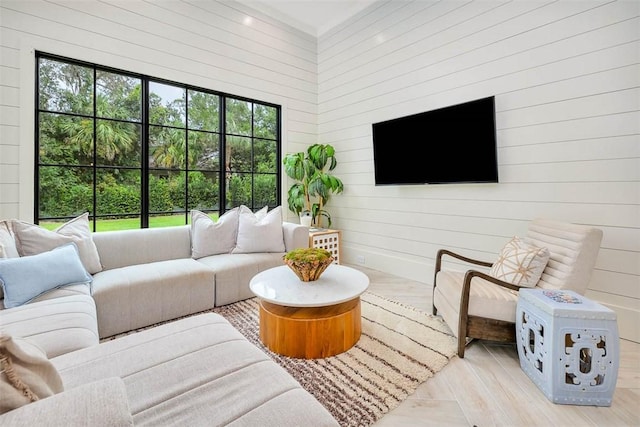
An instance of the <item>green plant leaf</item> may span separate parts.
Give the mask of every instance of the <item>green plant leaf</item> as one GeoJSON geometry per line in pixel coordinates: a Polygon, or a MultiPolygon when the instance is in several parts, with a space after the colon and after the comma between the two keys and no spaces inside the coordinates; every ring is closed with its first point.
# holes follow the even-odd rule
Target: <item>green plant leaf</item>
{"type": "Polygon", "coordinates": [[[302,210],[310,210],[314,219],[314,223],[319,226],[321,217],[327,218],[330,228],[331,224],[331,217],[328,212],[323,209],[332,194],[342,193],[344,185],[340,179],[328,173],[337,166],[334,147],[327,144],[313,144],[307,148],[306,152],[293,153],[285,155],[283,159],[284,170],[287,175],[298,182],[289,189],[288,196],[288,202],[289,210],[299,215],[302,210]]]}

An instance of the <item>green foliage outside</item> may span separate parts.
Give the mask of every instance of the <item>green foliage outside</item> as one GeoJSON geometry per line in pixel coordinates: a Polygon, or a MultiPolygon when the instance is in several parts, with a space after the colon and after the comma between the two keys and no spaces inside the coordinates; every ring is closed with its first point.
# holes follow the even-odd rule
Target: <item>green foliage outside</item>
{"type": "MultiPolygon", "coordinates": [[[[108,219],[98,219],[96,227],[96,231],[110,231],[130,229],[136,229],[140,228],[140,217],[134,218],[108,219]]],[[[162,227],[184,225],[185,221],[184,215],[167,215],[163,216],[153,216],[150,221],[153,227],[162,227]]],[[[49,230],[54,230],[63,224],[63,221],[58,222],[50,221],[41,221],[38,225],[49,230]]],[[[212,213],[208,215],[215,221],[217,220],[219,215],[216,213],[212,213]]]]}
{"type": "MultiPolygon", "coordinates": [[[[94,89],[93,68],[44,58],[39,58],[39,107],[42,111],[38,113],[39,133],[39,218],[72,217],[85,212],[93,212],[94,203],[97,214],[124,219],[115,226],[126,228],[134,222],[139,228],[139,219],[125,219],[132,216],[139,217],[142,204],[142,162],[148,162],[149,180],[149,214],[185,213],[192,209],[216,211],[222,207],[275,205],[277,201],[277,140],[278,131],[277,108],[226,97],[226,134],[221,134],[220,111],[221,99],[218,95],[150,81],[148,100],[148,159],[142,159],[142,127],[142,79],[97,69],[94,89]],[[225,185],[227,201],[219,201],[221,185],[225,185]],[[221,143],[226,144],[226,158],[221,158],[221,143]]],[[[185,215],[174,215],[184,224],[185,215]]]]}

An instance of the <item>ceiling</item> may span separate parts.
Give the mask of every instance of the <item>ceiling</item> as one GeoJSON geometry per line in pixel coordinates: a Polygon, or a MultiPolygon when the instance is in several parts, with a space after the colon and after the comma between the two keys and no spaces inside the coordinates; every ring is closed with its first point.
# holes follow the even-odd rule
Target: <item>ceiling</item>
{"type": "Polygon", "coordinates": [[[314,36],[319,36],[356,14],[377,0],[239,0],[242,2],[268,15],[314,36]]]}

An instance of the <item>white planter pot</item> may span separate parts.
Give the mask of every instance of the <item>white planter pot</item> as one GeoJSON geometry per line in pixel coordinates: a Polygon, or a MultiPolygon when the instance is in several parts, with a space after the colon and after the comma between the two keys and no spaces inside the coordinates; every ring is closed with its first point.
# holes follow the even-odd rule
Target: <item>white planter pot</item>
{"type": "Polygon", "coordinates": [[[312,222],[312,216],[300,216],[300,224],[305,226],[310,227],[312,222]]]}

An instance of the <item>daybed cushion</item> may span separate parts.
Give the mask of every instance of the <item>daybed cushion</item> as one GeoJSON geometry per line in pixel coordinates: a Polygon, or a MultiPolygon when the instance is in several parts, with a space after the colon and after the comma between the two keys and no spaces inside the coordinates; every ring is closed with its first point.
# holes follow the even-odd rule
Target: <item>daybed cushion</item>
{"type": "Polygon", "coordinates": [[[94,275],[92,289],[97,308],[98,323],[100,336],[102,338],[202,311],[214,307],[214,271],[194,259],[186,258],[135,265],[103,271],[94,275]]]}
{"type": "Polygon", "coordinates": [[[223,254],[201,258],[196,261],[210,268],[215,272],[215,306],[225,305],[256,296],[250,291],[249,284],[251,278],[260,272],[270,268],[283,265],[283,258],[284,253],[253,253],[251,254],[223,254]]]}
{"type": "Polygon", "coordinates": [[[247,340],[220,315],[209,313],[183,319],[103,343],[98,346],[63,355],[52,360],[63,378],[66,390],[91,382],[114,376],[122,377],[126,388],[131,412],[136,425],[175,425],[294,426],[339,426],[324,407],[283,369],[247,340]]]}
{"type": "Polygon", "coordinates": [[[0,424],[15,427],[31,427],[36,426],[59,427],[81,426],[104,427],[133,426],[133,419],[129,410],[125,385],[121,378],[113,377],[80,386],[24,406],[9,412],[0,417],[0,424]]]}
{"type": "Polygon", "coordinates": [[[36,302],[8,310],[0,310],[0,324],[4,330],[14,336],[26,338],[33,342],[43,349],[49,358],[99,344],[95,301],[88,295],[74,295],[36,302]]]}

